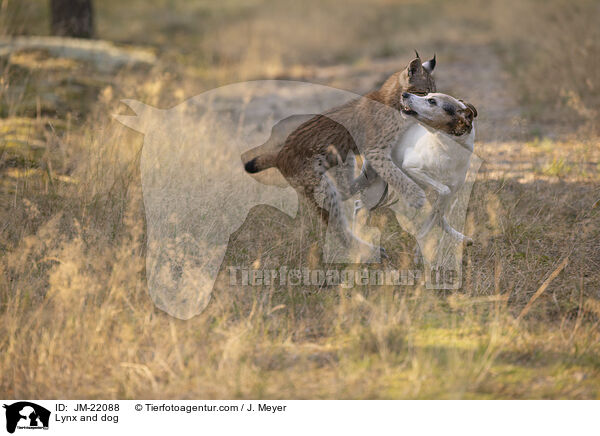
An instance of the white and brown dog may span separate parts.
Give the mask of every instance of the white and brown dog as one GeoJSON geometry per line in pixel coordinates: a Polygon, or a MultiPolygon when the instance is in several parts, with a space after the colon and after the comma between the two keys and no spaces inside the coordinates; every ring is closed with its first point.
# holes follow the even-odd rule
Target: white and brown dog
{"type": "MultiPolygon", "coordinates": [[[[404,115],[417,121],[402,137],[395,145],[391,156],[395,165],[401,169],[426,192],[435,192],[437,197],[432,203],[433,209],[431,214],[422,225],[417,236],[423,238],[431,229],[434,224],[440,225],[443,230],[457,240],[471,244],[472,240],[450,226],[445,217],[447,209],[464,183],[474,147],[475,128],[473,119],[477,117],[477,112],[474,106],[445,94],[433,93],[421,96],[404,92],[402,96],[402,106],[401,111],[404,115]]],[[[354,212],[364,206],[371,210],[384,203],[388,190],[384,174],[380,175],[372,169],[367,160],[363,166],[362,174],[355,180],[350,190],[351,193],[361,192],[361,200],[354,212]]]]}

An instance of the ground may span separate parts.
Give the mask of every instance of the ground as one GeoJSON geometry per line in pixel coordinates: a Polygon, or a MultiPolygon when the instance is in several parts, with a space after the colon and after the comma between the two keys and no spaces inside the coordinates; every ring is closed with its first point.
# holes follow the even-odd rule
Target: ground
{"type": "MultiPolygon", "coordinates": [[[[126,7],[109,1],[98,5],[98,33],[126,54],[153,52],[156,63],[105,69],[92,62],[37,49],[0,54],[0,205],[0,398],[598,398],[600,394],[600,234],[599,146],[596,127],[598,78],[591,70],[579,71],[599,48],[592,32],[587,39],[578,33],[599,11],[585,1],[571,7],[554,0],[532,15],[532,2],[470,2],[459,9],[438,1],[350,3],[343,9],[334,1],[302,7],[286,2],[255,1],[242,8],[234,2],[190,5],[175,1],[148,9],[133,1],[126,7]],[[462,288],[452,291],[431,291],[419,286],[292,287],[230,287],[225,268],[228,264],[263,266],[269,262],[298,266],[322,264],[309,231],[282,245],[280,233],[298,223],[274,209],[253,209],[243,228],[232,236],[222,273],[207,311],[189,321],[173,319],[155,307],[148,297],[145,276],[145,227],[138,160],[142,136],[115,123],[109,115],[128,111],[118,100],[131,97],[166,109],[217,85],[255,78],[287,78],[326,84],[359,93],[368,92],[411,59],[413,47],[426,58],[437,52],[436,80],[439,89],[473,103],[479,112],[475,153],[484,160],[470,199],[465,230],[476,242],[464,254],[462,288]],[[529,39],[546,50],[530,52],[529,39]]],[[[411,268],[413,241],[384,210],[371,218],[385,230],[383,244],[397,263],[411,268]]],[[[29,15],[44,30],[44,14],[29,15]]]]}

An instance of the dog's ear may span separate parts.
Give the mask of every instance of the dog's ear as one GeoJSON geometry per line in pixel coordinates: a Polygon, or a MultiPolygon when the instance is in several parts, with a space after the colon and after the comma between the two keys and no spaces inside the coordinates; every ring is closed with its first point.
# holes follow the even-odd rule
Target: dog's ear
{"type": "Polygon", "coordinates": [[[428,61],[424,62],[422,65],[422,66],[427,72],[431,74],[433,71],[436,65],[436,56],[434,53],[434,57],[428,61]]]}
{"type": "Polygon", "coordinates": [[[478,115],[478,113],[476,109],[473,105],[469,103],[465,103],[467,106],[471,111],[473,115],[473,118],[476,118],[478,115]]]}
{"type": "Polygon", "coordinates": [[[411,77],[417,74],[422,71],[422,66],[420,58],[417,57],[411,61],[407,69],[408,71],[408,76],[411,77]]]}
{"type": "Polygon", "coordinates": [[[477,117],[478,113],[475,107],[471,104],[462,100],[458,100],[468,107],[464,110],[467,111],[469,118],[473,119],[477,117]]]}

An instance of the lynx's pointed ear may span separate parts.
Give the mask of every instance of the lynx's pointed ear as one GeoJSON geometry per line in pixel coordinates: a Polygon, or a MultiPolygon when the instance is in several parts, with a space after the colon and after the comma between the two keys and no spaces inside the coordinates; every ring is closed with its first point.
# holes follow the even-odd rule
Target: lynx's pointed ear
{"type": "Polygon", "coordinates": [[[414,49],[414,50],[416,57],[420,59],[420,56],[416,49],[414,49]]]}
{"type": "Polygon", "coordinates": [[[422,71],[423,66],[422,68],[421,60],[418,58],[414,58],[410,63],[407,69],[408,71],[408,76],[411,77],[416,74],[417,74],[422,71]]]}
{"type": "Polygon", "coordinates": [[[422,64],[423,68],[429,73],[431,74],[433,71],[436,65],[436,56],[434,53],[434,57],[428,61],[422,64]]]}

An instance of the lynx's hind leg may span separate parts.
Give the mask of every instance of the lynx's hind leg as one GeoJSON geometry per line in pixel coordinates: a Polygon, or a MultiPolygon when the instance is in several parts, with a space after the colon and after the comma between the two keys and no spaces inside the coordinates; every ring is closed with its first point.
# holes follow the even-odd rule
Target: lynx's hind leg
{"type": "Polygon", "coordinates": [[[329,219],[329,225],[333,227],[333,231],[342,238],[342,242],[349,248],[356,247],[362,252],[366,252],[368,257],[375,255],[381,255],[386,257],[383,248],[375,246],[361,239],[352,233],[350,229],[341,204],[341,197],[328,175],[324,174],[320,182],[314,190],[314,198],[318,207],[328,211],[329,219]]]}

